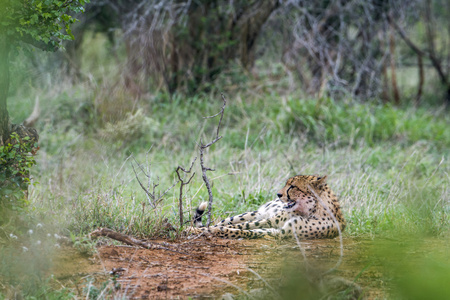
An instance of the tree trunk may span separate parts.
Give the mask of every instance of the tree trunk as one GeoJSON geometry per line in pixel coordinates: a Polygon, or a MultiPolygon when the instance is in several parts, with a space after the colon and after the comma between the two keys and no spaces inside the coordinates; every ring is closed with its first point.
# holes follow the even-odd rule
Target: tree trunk
{"type": "Polygon", "coordinates": [[[448,84],[447,84],[446,99],[446,105],[450,105],[450,83],[448,84]]]}
{"type": "Polygon", "coordinates": [[[418,62],[419,81],[419,84],[415,102],[415,104],[417,107],[420,103],[422,96],[424,81],[424,73],[422,56],[421,54],[417,54],[418,62]]]}
{"type": "Polygon", "coordinates": [[[255,58],[255,42],[264,24],[273,12],[279,5],[279,1],[275,0],[268,1],[255,1],[252,5],[247,8],[237,22],[234,35],[236,40],[240,40],[239,47],[240,61],[245,69],[249,70],[253,65],[255,58]]]}
{"type": "Polygon", "coordinates": [[[7,109],[7,100],[9,88],[9,54],[10,46],[7,39],[6,35],[0,35],[0,146],[9,138],[10,131],[9,124],[9,117],[7,109]]]}
{"type": "Polygon", "coordinates": [[[396,72],[395,59],[395,45],[394,30],[392,24],[390,24],[389,41],[390,57],[391,77],[392,87],[394,102],[397,106],[400,102],[400,97],[397,84],[396,72]]]}

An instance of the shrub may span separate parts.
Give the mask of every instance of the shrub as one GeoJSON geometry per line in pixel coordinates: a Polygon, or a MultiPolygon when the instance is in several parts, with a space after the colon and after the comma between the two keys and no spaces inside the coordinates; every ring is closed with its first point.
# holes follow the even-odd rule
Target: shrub
{"type": "Polygon", "coordinates": [[[38,148],[34,140],[27,136],[21,139],[17,133],[12,133],[10,138],[6,145],[0,146],[0,204],[12,209],[21,208],[26,205],[27,188],[31,182],[29,176],[30,168],[36,164],[34,157],[34,155],[38,148]]]}

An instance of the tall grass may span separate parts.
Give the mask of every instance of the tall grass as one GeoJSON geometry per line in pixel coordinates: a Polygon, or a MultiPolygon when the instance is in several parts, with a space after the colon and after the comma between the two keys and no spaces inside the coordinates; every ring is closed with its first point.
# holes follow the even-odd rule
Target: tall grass
{"type": "MultiPolygon", "coordinates": [[[[350,222],[347,234],[373,234],[390,229],[428,230],[436,233],[448,230],[448,172],[447,151],[450,147],[449,118],[443,111],[420,108],[399,108],[372,103],[338,102],[331,99],[312,100],[291,96],[269,96],[265,98],[249,98],[245,94],[230,95],[222,127],[223,138],[207,152],[207,164],[216,170],[209,175],[213,180],[215,197],[214,214],[216,218],[253,209],[265,201],[272,199],[287,178],[295,174],[328,174],[331,186],[341,197],[345,213],[350,222]]],[[[144,101],[119,121],[87,130],[76,121],[58,115],[65,113],[58,98],[46,100],[55,103],[55,109],[44,112],[56,120],[64,119],[67,125],[60,128],[41,122],[40,155],[34,178],[41,183],[31,192],[33,205],[38,213],[53,212],[52,221],[77,233],[87,232],[98,226],[107,226],[141,235],[158,234],[151,228],[165,218],[176,224],[177,189],[173,189],[165,197],[159,209],[152,210],[132,171],[132,156],[145,165],[151,164],[152,180],[159,182],[162,191],[176,181],[174,171],[178,165],[188,166],[198,152],[197,144],[201,137],[205,140],[213,136],[217,122],[202,117],[216,112],[220,107],[219,95],[202,95],[192,98],[175,96],[169,104],[162,94],[151,101],[151,106],[144,101]]],[[[197,164],[196,174],[185,195],[188,209],[192,209],[207,197],[197,164]]]]}

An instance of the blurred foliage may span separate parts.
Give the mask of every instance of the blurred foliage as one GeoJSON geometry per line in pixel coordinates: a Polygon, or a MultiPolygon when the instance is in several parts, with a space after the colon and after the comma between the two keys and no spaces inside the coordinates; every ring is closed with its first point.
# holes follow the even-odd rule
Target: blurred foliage
{"type": "Polygon", "coordinates": [[[422,109],[409,111],[402,110],[391,105],[365,104],[357,104],[353,102],[339,104],[331,98],[326,99],[299,101],[289,101],[287,107],[290,113],[286,119],[285,128],[294,128],[304,133],[317,142],[321,143],[334,144],[338,143],[342,146],[349,145],[356,145],[359,139],[363,139],[370,147],[381,141],[394,141],[400,144],[409,144],[421,141],[432,141],[440,149],[450,148],[450,133],[447,129],[448,123],[444,120],[436,120],[434,115],[429,113],[422,109]]]}
{"type": "MultiPolygon", "coordinates": [[[[229,1],[132,1],[102,0],[91,2],[86,9],[86,14],[74,28],[77,33],[77,41],[67,45],[68,53],[63,59],[67,64],[67,74],[76,73],[80,79],[86,75],[80,70],[80,58],[86,49],[81,45],[91,32],[104,34],[109,42],[106,46],[108,53],[123,63],[122,80],[128,91],[134,97],[141,98],[146,92],[164,88],[170,95],[185,93],[192,95],[198,91],[211,91],[220,79],[235,81],[250,74],[259,78],[261,70],[254,67],[256,60],[263,57],[266,65],[280,63],[283,72],[293,80],[290,84],[300,87],[311,96],[330,96],[337,99],[349,96],[363,100],[381,96],[384,101],[397,103],[404,98],[404,91],[400,91],[400,98],[392,99],[392,94],[398,89],[395,78],[401,75],[392,63],[402,67],[415,66],[415,72],[407,77],[422,77],[424,86],[436,93],[433,85],[438,85],[440,96],[445,93],[448,76],[444,63],[447,56],[446,38],[448,29],[445,8],[449,5],[442,0],[427,1],[423,0],[386,2],[372,1],[343,2],[338,0],[309,3],[302,1],[229,1]],[[418,70],[417,53],[411,49],[391,27],[390,17],[406,31],[406,35],[422,50],[424,72],[418,70]],[[433,80],[439,64],[443,72],[438,72],[440,81],[433,80]]],[[[428,100],[427,95],[418,91],[417,81],[408,96],[418,102],[428,100]]]]}
{"type": "MultiPolygon", "coordinates": [[[[37,143],[29,138],[28,136],[20,139],[17,133],[12,133],[8,143],[6,145],[0,146],[0,199],[1,201],[0,206],[3,213],[5,209],[12,209],[14,210],[23,208],[27,203],[27,193],[28,187],[31,183],[29,176],[31,167],[36,164],[34,156],[37,150],[37,143]]],[[[4,222],[6,216],[2,213],[2,218],[4,222]]]]}
{"type": "Polygon", "coordinates": [[[53,51],[61,47],[61,40],[74,39],[70,26],[77,20],[69,13],[79,13],[84,11],[83,7],[87,1],[85,0],[49,0],[44,1],[34,0],[0,0],[0,22],[2,30],[2,34],[6,34],[11,41],[22,41],[36,45],[40,42],[46,45],[47,49],[53,51]]]}
{"type": "Polygon", "coordinates": [[[75,294],[69,289],[64,287],[54,276],[50,274],[50,270],[54,267],[55,255],[55,251],[61,247],[59,243],[61,238],[58,234],[52,233],[54,227],[42,223],[38,223],[30,216],[25,216],[12,211],[8,224],[0,224],[0,299],[73,299],[75,294]]]}

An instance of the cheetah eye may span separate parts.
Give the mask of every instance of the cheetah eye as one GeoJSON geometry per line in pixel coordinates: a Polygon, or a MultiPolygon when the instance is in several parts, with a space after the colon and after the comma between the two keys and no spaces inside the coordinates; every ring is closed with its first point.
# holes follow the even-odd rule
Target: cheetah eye
{"type": "Polygon", "coordinates": [[[289,193],[291,189],[298,189],[298,188],[292,185],[291,185],[286,192],[287,196],[287,199],[290,200],[291,200],[289,193]]]}

